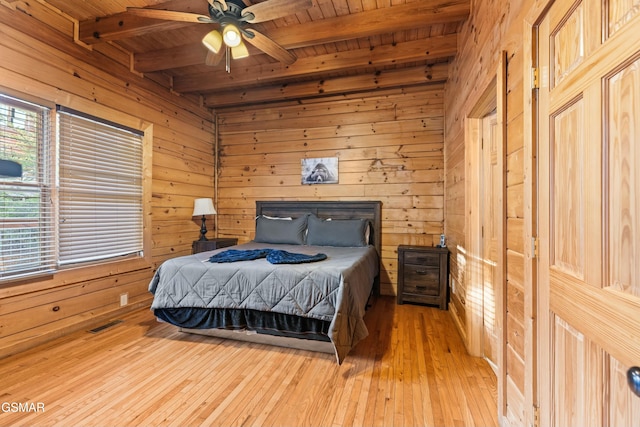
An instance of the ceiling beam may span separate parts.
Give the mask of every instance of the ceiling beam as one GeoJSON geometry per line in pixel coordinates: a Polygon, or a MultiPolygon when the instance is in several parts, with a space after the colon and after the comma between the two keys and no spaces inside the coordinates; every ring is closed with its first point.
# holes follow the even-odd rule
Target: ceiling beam
{"type": "Polygon", "coordinates": [[[455,56],[457,49],[457,38],[456,34],[431,38],[344,52],[340,52],[298,59],[294,64],[287,66],[280,64],[272,63],[243,68],[240,61],[232,61],[232,72],[228,73],[221,67],[216,67],[210,72],[184,76],[175,76],[173,82],[173,91],[180,93],[225,90],[232,86],[244,86],[271,84],[288,78],[316,76],[337,71],[341,72],[366,68],[377,67],[446,58],[455,56]]]}
{"type": "Polygon", "coordinates": [[[232,90],[204,95],[204,106],[211,108],[220,108],[269,102],[299,99],[328,95],[333,95],[395,87],[409,86],[418,84],[446,82],[448,75],[448,63],[442,63],[429,66],[417,67],[356,76],[340,77],[332,79],[325,79],[308,82],[293,83],[253,88],[245,91],[232,90]]]}
{"type": "MultiPolygon", "coordinates": [[[[289,48],[297,48],[381,34],[389,32],[389,28],[398,31],[424,27],[431,25],[465,20],[470,12],[470,0],[453,0],[447,3],[440,0],[423,0],[417,2],[413,2],[315,21],[271,29],[264,33],[278,43],[289,48]]],[[[79,26],[79,39],[85,43],[91,44],[103,41],[110,41],[167,30],[192,24],[180,22],[143,18],[125,12],[114,15],[81,22],[79,26]]],[[[154,7],[163,9],[184,11],[202,14],[207,14],[205,1],[174,0],[154,7]]],[[[256,24],[255,28],[262,31],[256,24]]]]}
{"type": "Polygon", "coordinates": [[[269,30],[268,34],[274,41],[289,48],[300,48],[309,46],[383,34],[427,27],[431,25],[462,21],[467,18],[470,12],[470,2],[466,0],[454,0],[447,2],[440,0],[423,0],[413,2],[325,19],[308,22],[294,26],[279,27],[269,30]]]}
{"type": "MultiPolygon", "coordinates": [[[[101,42],[110,41],[139,36],[160,31],[166,31],[192,25],[192,23],[145,18],[131,14],[126,12],[116,14],[83,21],[79,22],[79,40],[87,44],[93,44],[101,42]]],[[[161,4],[149,8],[167,10],[175,10],[206,15],[208,15],[207,1],[179,0],[174,0],[161,4]]]]}

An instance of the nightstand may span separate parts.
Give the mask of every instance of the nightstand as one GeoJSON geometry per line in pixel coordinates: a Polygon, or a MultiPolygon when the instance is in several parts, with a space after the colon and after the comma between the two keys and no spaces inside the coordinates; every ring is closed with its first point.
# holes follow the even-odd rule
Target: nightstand
{"type": "Polygon", "coordinates": [[[443,310],[447,310],[448,288],[448,260],[449,252],[447,248],[443,248],[424,246],[399,245],[398,250],[398,288],[397,303],[410,302],[437,305],[443,310]]]}
{"type": "Polygon", "coordinates": [[[214,238],[204,241],[194,241],[192,245],[192,254],[218,249],[231,246],[236,245],[238,240],[237,238],[214,238]]]}

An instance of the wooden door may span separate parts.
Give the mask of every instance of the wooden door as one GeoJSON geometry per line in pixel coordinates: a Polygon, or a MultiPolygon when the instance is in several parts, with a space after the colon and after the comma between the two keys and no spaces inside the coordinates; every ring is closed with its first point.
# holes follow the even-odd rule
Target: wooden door
{"type": "Polygon", "coordinates": [[[540,80],[538,99],[538,230],[539,234],[538,305],[539,325],[538,334],[540,426],[637,426],[640,419],[640,400],[627,388],[625,375],[628,367],[640,364],[640,36],[640,18],[637,3],[625,0],[595,1],[556,0],[537,26],[537,57],[540,80]]]}
{"type": "Polygon", "coordinates": [[[482,247],[483,251],[482,255],[483,305],[483,354],[493,366],[497,367],[498,332],[496,318],[496,297],[501,294],[499,288],[498,277],[496,273],[498,261],[498,233],[500,222],[500,212],[498,192],[499,178],[500,171],[498,167],[497,120],[497,114],[495,111],[482,119],[482,200],[483,204],[482,215],[482,234],[483,240],[482,247]]]}

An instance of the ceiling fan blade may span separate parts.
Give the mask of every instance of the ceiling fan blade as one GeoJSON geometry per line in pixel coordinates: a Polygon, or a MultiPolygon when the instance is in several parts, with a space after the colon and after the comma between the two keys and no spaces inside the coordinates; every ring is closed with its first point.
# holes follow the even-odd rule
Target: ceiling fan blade
{"type": "Polygon", "coordinates": [[[208,66],[215,66],[219,64],[224,56],[225,52],[225,49],[221,49],[216,53],[212,52],[214,51],[208,50],[207,53],[205,60],[205,64],[208,66]]]}
{"type": "Polygon", "coordinates": [[[293,64],[297,58],[293,53],[287,50],[269,38],[254,29],[244,29],[245,32],[254,36],[250,37],[242,34],[246,41],[270,56],[287,65],[293,64]]]}
{"type": "Polygon", "coordinates": [[[242,10],[242,17],[247,17],[246,22],[253,23],[263,22],[294,14],[297,12],[308,9],[312,6],[312,0],[268,0],[250,6],[242,10]],[[249,14],[253,15],[253,18],[249,17],[249,14]]]}
{"type": "Polygon", "coordinates": [[[213,22],[210,17],[203,15],[193,13],[173,11],[154,9],[132,7],[128,7],[126,12],[139,16],[148,18],[178,21],[200,23],[209,23],[213,22]]]}
{"type": "Polygon", "coordinates": [[[228,7],[225,0],[207,0],[208,2],[214,9],[219,10],[220,10],[220,8],[215,4],[218,3],[221,5],[221,9],[221,10],[225,11],[228,10],[228,7]]]}

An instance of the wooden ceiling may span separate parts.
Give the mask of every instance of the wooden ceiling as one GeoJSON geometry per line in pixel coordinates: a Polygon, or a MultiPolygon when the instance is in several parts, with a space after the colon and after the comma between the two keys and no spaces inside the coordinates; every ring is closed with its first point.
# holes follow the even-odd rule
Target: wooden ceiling
{"type": "Polygon", "coordinates": [[[470,0],[312,0],[312,7],[284,17],[251,26],[295,54],[298,60],[288,67],[248,44],[250,57],[230,61],[230,72],[226,72],[224,60],[216,66],[205,65],[208,50],[201,43],[203,36],[214,28],[214,24],[170,21],[137,16],[127,11],[127,7],[155,8],[208,15],[207,0],[44,0],[49,4],[78,22],[78,40],[89,45],[110,43],[131,54],[131,67],[136,71],[169,87],[176,93],[202,96],[203,105],[213,108],[310,97],[322,94],[337,94],[447,80],[448,62],[457,52],[456,34],[470,11],[470,0]]]}

